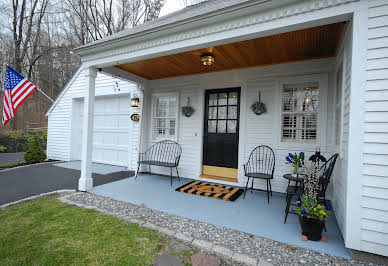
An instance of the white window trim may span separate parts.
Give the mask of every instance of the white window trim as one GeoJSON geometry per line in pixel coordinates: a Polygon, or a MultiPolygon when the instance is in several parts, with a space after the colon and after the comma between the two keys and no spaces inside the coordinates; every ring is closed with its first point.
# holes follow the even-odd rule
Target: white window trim
{"type": "MultiPolygon", "coordinates": [[[[343,120],[344,108],[344,90],[345,82],[344,84],[345,76],[345,70],[344,72],[345,67],[343,57],[343,55],[341,55],[341,59],[339,63],[337,65],[335,71],[335,91],[334,95],[335,99],[334,100],[335,111],[336,113],[337,109],[338,105],[336,101],[339,94],[340,94],[341,98],[340,100],[339,98],[340,111],[339,118],[340,122],[339,127],[340,125],[339,132],[340,130],[338,138],[339,136],[338,144],[336,143],[335,142],[336,148],[340,158],[344,157],[343,156],[343,126],[344,118],[343,120]],[[339,88],[337,87],[338,83],[338,75],[337,75],[340,70],[342,71],[341,82],[341,92],[339,92],[339,88]]],[[[337,135],[337,132],[334,132],[335,136],[337,135]]],[[[334,122],[337,123],[337,120],[334,122]]],[[[337,119],[336,115],[335,113],[335,116],[337,119]]]]}
{"type": "Polygon", "coordinates": [[[171,140],[176,141],[178,140],[179,128],[179,112],[180,108],[179,101],[179,92],[169,92],[165,93],[153,93],[151,96],[152,99],[151,104],[151,126],[152,140],[154,141],[171,140]],[[155,99],[159,97],[176,97],[177,107],[175,125],[175,136],[173,137],[156,137],[155,130],[155,118],[154,120],[155,114],[155,99]]]}
{"type": "Polygon", "coordinates": [[[282,149],[291,149],[299,151],[310,150],[315,150],[315,148],[320,147],[321,151],[324,152],[327,150],[327,136],[328,132],[326,128],[327,128],[327,106],[328,84],[328,74],[326,73],[324,74],[316,74],[299,76],[280,78],[278,81],[276,95],[276,102],[275,106],[276,114],[276,124],[274,128],[275,132],[277,136],[277,148],[282,149]],[[290,142],[286,142],[282,141],[282,97],[283,85],[293,84],[308,83],[314,83],[318,83],[319,97],[319,107],[317,121],[317,137],[316,142],[310,143],[290,142]]]}

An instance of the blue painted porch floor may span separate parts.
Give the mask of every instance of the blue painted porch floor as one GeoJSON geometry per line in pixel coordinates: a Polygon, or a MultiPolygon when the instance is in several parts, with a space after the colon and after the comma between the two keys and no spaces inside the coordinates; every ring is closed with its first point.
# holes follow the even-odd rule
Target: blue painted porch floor
{"type": "Polygon", "coordinates": [[[304,242],[300,240],[301,234],[299,223],[296,215],[290,213],[286,224],[284,224],[285,195],[281,193],[274,193],[270,200],[270,204],[267,204],[266,192],[259,191],[247,192],[245,199],[241,195],[236,201],[231,202],[178,192],[174,189],[191,181],[190,179],[173,180],[173,187],[170,186],[170,177],[154,175],[139,175],[136,181],[133,177],[94,187],[90,192],[94,194],[137,205],[145,204],[148,208],[207,223],[225,227],[299,247],[344,258],[351,258],[351,253],[349,249],[345,248],[343,239],[334,215],[332,215],[326,225],[327,231],[322,234],[328,238],[328,243],[321,241],[317,242],[309,241],[304,242]]]}

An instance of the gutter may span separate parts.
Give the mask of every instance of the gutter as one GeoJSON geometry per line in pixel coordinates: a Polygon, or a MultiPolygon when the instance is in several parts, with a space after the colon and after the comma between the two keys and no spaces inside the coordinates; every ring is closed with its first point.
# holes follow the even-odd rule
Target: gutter
{"type": "MultiPolygon", "coordinates": [[[[246,2],[245,2],[231,6],[222,8],[211,12],[181,20],[167,24],[155,27],[137,33],[131,34],[130,31],[127,35],[116,37],[113,35],[107,37],[108,39],[104,41],[104,38],[97,41],[88,45],[81,46],[72,50],[72,54],[73,53],[80,56],[88,54],[97,49],[102,48],[125,41],[131,41],[141,37],[165,30],[179,27],[198,21],[214,17],[238,10],[244,9],[261,4],[273,2],[271,3],[275,4],[275,1],[271,0],[251,0],[246,2]]],[[[287,1],[282,1],[277,3],[283,4],[293,2],[296,0],[289,0],[287,1]]]]}

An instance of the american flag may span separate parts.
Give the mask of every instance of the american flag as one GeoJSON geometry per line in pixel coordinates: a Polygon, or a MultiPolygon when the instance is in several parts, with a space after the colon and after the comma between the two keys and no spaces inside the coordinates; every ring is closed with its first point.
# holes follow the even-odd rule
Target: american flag
{"type": "Polygon", "coordinates": [[[21,105],[37,88],[37,87],[13,69],[7,65],[4,93],[3,102],[3,107],[2,124],[5,125],[7,124],[9,120],[15,117],[15,113],[21,105]]]}

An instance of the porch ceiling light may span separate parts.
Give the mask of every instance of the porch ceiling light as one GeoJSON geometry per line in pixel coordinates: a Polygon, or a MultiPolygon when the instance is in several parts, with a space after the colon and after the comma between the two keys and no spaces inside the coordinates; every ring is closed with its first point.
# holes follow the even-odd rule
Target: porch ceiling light
{"type": "Polygon", "coordinates": [[[201,61],[202,65],[207,66],[209,66],[213,64],[215,60],[215,56],[211,53],[204,53],[203,55],[202,53],[200,60],[201,58],[201,61]]]}
{"type": "Polygon", "coordinates": [[[131,98],[131,107],[139,107],[139,99],[135,94],[133,98],[131,98]]]}

